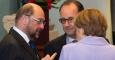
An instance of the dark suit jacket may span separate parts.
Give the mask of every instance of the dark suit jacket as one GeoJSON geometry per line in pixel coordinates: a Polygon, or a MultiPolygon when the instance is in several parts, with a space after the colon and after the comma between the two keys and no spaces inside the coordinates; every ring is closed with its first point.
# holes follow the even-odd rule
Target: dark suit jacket
{"type": "Polygon", "coordinates": [[[63,35],[53,40],[47,44],[46,43],[45,50],[45,54],[50,54],[51,55],[56,52],[57,52],[57,55],[54,60],[59,60],[59,58],[61,51],[62,47],[66,44],[66,34],[63,35]]]}
{"type": "Polygon", "coordinates": [[[0,60],[39,60],[32,49],[31,47],[30,49],[30,47],[26,42],[15,30],[11,29],[9,33],[9,34],[6,35],[0,43],[0,60]]]}

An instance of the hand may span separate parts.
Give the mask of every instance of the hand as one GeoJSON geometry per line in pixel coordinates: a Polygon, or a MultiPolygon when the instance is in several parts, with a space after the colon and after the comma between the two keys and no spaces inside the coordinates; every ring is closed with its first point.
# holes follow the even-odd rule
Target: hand
{"type": "Polygon", "coordinates": [[[40,60],[53,60],[57,54],[58,53],[55,53],[50,57],[49,53],[48,55],[47,55],[43,58],[40,60]]]}

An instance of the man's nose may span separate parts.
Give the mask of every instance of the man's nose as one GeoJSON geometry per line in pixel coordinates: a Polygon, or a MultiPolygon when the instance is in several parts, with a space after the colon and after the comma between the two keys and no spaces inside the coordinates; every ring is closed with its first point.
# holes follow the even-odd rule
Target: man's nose
{"type": "Polygon", "coordinates": [[[38,29],[39,29],[43,30],[44,28],[44,24],[43,23],[38,25],[38,29]]]}
{"type": "Polygon", "coordinates": [[[65,21],[64,25],[67,26],[69,26],[69,22],[67,21],[65,21]]]}

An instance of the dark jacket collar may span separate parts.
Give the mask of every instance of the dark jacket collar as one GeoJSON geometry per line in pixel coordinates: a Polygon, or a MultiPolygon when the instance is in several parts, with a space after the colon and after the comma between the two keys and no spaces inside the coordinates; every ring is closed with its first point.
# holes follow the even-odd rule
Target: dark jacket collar
{"type": "Polygon", "coordinates": [[[11,34],[20,46],[33,56],[35,59],[36,57],[33,51],[32,50],[32,49],[24,39],[23,37],[12,28],[11,28],[9,32],[9,34],[11,34]]]}

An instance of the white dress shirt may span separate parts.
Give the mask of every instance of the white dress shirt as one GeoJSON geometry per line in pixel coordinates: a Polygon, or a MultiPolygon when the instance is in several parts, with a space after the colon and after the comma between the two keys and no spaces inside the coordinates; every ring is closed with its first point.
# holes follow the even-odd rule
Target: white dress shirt
{"type": "Polygon", "coordinates": [[[72,43],[72,41],[76,40],[68,36],[66,38],[66,44],[72,43]]]}
{"type": "Polygon", "coordinates": [[[13,26],[13,29],[22,36],[27,43],[29,43],[30,40],[29,39],[27,35],[22,31],[15,26],[13,26]]]}

